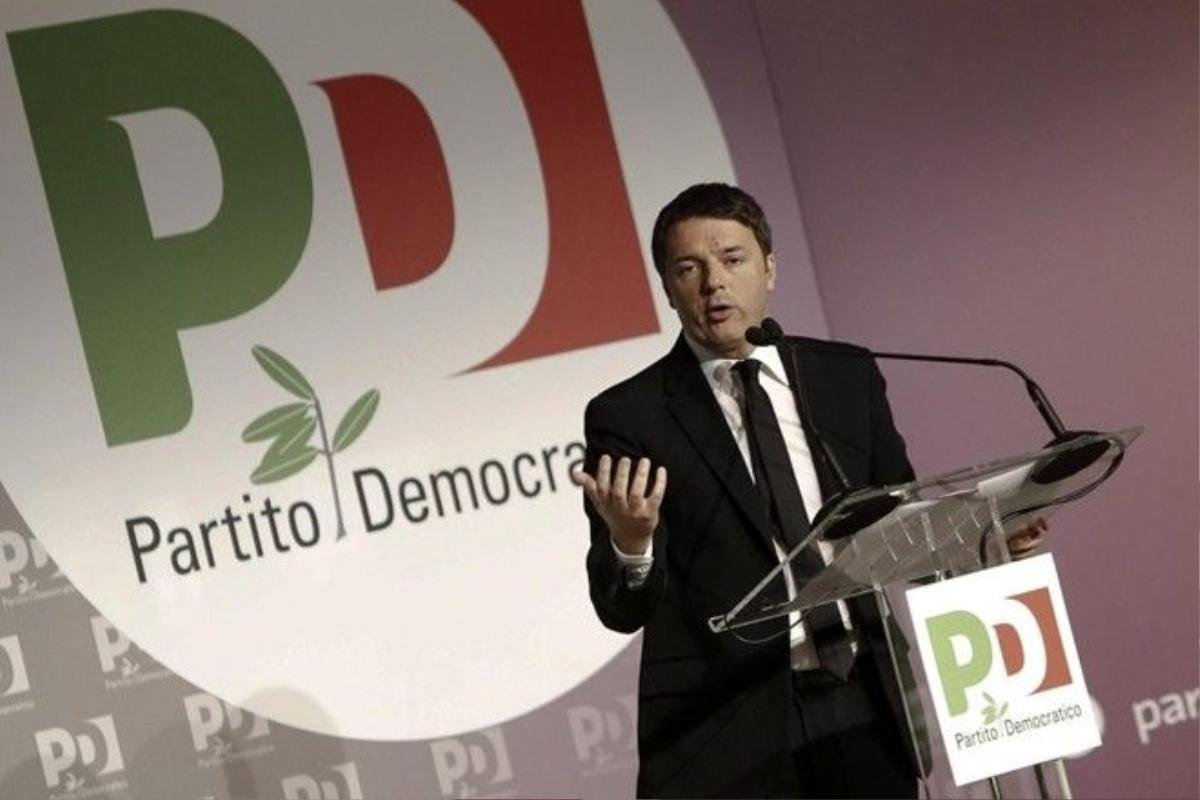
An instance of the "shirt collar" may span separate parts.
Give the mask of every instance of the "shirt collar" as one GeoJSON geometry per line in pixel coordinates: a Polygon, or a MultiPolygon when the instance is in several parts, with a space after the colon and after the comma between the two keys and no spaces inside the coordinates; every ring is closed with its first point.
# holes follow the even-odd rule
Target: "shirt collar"
{"type": "MultiPolygon", "coordinates": [[[[688,346],[696,356],[704,373],[710,384],[721,384],[726,382],[733,364],[742,359],[731,359],[716,354],[693,340],[685,333],[684,338],[688,346]]],[[[765,375],[785,386],[789,385],[787,374],[784,369],[781,356],[776,346],[755,346],[747,357],[760,361],[763,365],[760,375],[765,375]]]]}

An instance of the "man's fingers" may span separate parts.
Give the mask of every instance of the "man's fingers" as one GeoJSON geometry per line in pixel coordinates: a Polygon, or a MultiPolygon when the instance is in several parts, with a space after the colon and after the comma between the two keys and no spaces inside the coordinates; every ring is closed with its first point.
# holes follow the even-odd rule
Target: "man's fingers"
{"type": "Polygon", "coordinates": [[[656,509],[660,506],[665,494],[667,479],[667,469],[663,466],[659,466],[655,473],[655,480],[652,492],[648,498],[648,503],[652,508],[656,509]]]}
{"type": "Polygon", "coordinates": [[[595,489],[597,497],[601,499],[606,499],[609,494],[611,485],[611,477],[610,473],[612,460],[609,455],[605,454],[600,457],[597,467],[595,479],[595,489]]]}
{"type": "Polygon", "coordinates": [[[631,464],[631,460],[627,457],[622,457],[618,460],[610,491],[610,495],[614,502],[621,506],[626,506],[628,493],[631,464]]]}
{"type": "Polygon", "coordinates": [[[1045,528],[1045,521],[1041,518],[1037,518],[1026,526],[1014,532],[1007,537],[1007,547],[1012,560],[1021,560],[1035,554],[1039,547],[1042,537],[1042,532],[1045,528]]]}
{"type": "Polygon", "coordinates": [[[1037,541],[1042,538],[1042,533],[1046,530],[1045,521],[1040,518],[1031,522],[1019,529],[1011,531],[1007,534],[1008,540],[1012,542],[1019,539],[1027,539],[1037,541]]]}
{"type": "Polygon", "coordinates": [[[569,477],[574,484],[582,489],[587,497],[594,503],[596,502],[596,483],[594,479],[584,471],[582,467],[579,467],[570,473],[569,477]]]}
{"type": "Polygon", "coordinates": [[[580,467],[569,474],[572,482],[581,488],[594,505],[606,515],[614,514],[632,519],[646,517],[645,511],[656,512],[664,496],[666,485],[666,468],[661,466],[654,471],[654,483],[650,486],[652,465],[648,457],[639,458],[635,464],[630,457],[620,457],[614,465],[612,456],[605,454],[599,458],[594,478],[580,467]]]}
{"type": "Polygon", "coordinates": [[[650,468],[650,460],[644,457],[638,460],[631,484],[628,490],[628,502],[631,508],[640,507],[645,497],[650,468]]]}

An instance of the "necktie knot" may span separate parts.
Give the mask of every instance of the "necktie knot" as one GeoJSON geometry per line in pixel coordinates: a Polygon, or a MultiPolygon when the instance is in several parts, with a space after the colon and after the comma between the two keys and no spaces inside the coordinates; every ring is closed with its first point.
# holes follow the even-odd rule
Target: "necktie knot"
{"type": "Polygon", "coordinates": [[[748,358],[739,361],[733,365],[732,370],[737,373],[745,385],[750,385],[758,382],[759,373],[762,366],[762,362],[753,358],[748,358]]]}

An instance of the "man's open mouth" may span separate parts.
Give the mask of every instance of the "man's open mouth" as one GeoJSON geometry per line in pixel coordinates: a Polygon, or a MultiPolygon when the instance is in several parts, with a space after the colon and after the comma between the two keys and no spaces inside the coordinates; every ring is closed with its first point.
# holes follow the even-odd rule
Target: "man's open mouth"
{"type": "Polygon", "coordinates": [[[735,310],[735,306],[727,303],[713,303],[706,306],[705,311],[705,317],[708,322],[719,322],[727,319],[732,316],[735,310]]]}

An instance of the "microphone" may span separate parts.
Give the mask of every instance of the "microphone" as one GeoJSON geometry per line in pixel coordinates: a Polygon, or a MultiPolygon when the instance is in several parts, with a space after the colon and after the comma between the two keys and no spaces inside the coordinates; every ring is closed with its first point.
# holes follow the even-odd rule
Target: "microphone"
{"type": "MultiPolygon", "coordinates": [[[[804,350],[841,357],[886,359],[1001,367],[1015,373],[1023,380],[1026,390],[1053,437],[1048,446],[1061,444],[1095,432],[1067,430],[1041,387],[1020,367],[1010,362],[998,359],[896,352],[872,351],[868,349],[853,350],[812,342],[800,342],[793,340],[793,344],[804,350]]],[[[1107,441],[1099,441],[1056,455],[1036,467],[1029,478],[1035,483],[1048,484],[1063,480],[1085,469],[1104,455],[1110,446],[1107,441]]],[[[772,318],[766,316],[758,326],[748,328],[745,335],[748,342],[757,346],[775,345],[785,338],[781,326],[772,318]]],[[[821,446],[833,463],[844,490],[848,488],[845,477],[832,454],[822,441],[821,446]]]]}
{"type": "Polygon", "coordinates": [[[771,346],[776,344],[784,338],[783,330],[777,321],[770,317],[765,317],[760,326],[753,326],[748,328],[744,334],[748,342],[756,346],[771,346]]]}
{"type": "MultiPolygon", "coordinates": [[[[801,424],[807,436],[816,446],[817,451],[835,477],[840,488],[817,512],[811,523],[814,527],[820,524],[847,494],[851,493],[850,483],[842,466],[814,423],[808,406],[807,387],[801,380],[796,393],[801,424]]],[[[861,501],[842,510],[845,514],[825,531],[825,539],[830,541],[843,538],[871,525],[888,514],[901,502],[901,498],[891,495],[885,495],[861,501]]],[[[774,346],[785,338],[782,328],[773,318],[766,317],[760,325],[748,328],[745,334],[747,341],[756,346],[774,346]]],[[[787,354],[794,375],[799,376],[800,371],[796,362],[794,350],[788,349],[787,354]]]]}

